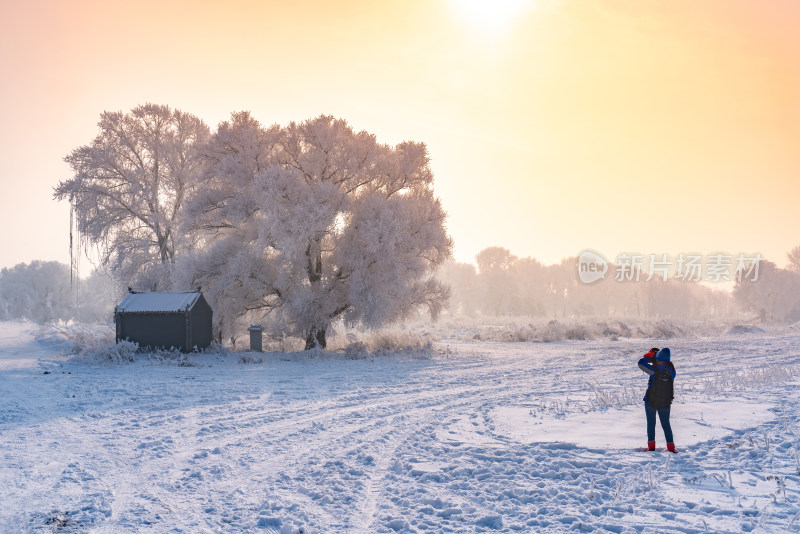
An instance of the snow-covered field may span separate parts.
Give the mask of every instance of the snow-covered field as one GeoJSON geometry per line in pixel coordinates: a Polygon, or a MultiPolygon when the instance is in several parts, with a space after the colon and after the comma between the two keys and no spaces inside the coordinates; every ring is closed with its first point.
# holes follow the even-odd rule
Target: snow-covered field
{"type": "MultiPolygon", "coordinates": [[[[429,354],[403,353],[354,359],[327,353],[204,354],[182,359],[137,355],[133,363],[102,364],[91,358],[74,359],[56,335],[29,323],[0,323],[0,532],[247,532],[314,533],[431,532],[800,532],[800,415],[800,336],[781,333],[752,333],[706,338],[571,341],[550,343],[469,341],[461,334],[443,335],[429,354]],[[646,442],[641,396],[647,379],[635,364],[649,346],[670,346],[678,373],[672,418],[679,454],[637,452],[646,442]]],[[[663,436],[657,428],[658,446],[664,448],[663,436]]]]}

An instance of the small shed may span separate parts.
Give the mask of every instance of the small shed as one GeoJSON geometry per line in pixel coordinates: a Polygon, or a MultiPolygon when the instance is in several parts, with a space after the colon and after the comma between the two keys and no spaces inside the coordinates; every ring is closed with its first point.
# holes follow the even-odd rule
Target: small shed
{"type": "Polygon", "coordinates": [[[191,352],[196,346],[199,350],[208,347],[212,340],[212,309],[198,289],[194,291],[180,292],[138,292],[129,289],[129,293],[115,309],[114,313],[117,342],[125,339],[138,343],[140,347],[163,348],[176,348],[183,352],[191,352]]]}

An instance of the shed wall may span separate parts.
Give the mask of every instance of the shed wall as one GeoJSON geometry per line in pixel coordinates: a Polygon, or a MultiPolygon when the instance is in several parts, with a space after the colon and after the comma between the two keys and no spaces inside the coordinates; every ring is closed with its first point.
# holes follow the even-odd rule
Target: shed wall
{"type": "Polygon", "coordinates": [[[186,318],[184,313],[168,314],[164,313],[156,314],[118,314],[117,319],[120,323],[119,334],[119,339],[129,339],[136,342],[142,347],[158,347],[167,348],[174,347],[184,352],[187,352],[186,341],[186,318]]]}
{"type": "Polygon", "coordinates": [[[212,343],[212,311],[210,306],[201,295],[191,312],[191,319],[189,336],[190,340],[190,345],[187,349],[192,350],[195,346],[201,349],[207,348],[212,343]]]}

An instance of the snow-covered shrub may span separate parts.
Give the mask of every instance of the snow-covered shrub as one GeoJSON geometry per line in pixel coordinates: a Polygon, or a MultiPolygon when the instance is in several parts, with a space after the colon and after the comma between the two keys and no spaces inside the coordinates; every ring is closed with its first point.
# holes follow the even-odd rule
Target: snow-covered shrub
{"type": "Polygon", "coordinates": [[[750,324],[734,324],[728,329],[726,333],[731,334],[761,333],[765,333],[764,329],[754,325],[750,324]]]}
{"type": "Polygon", "coordinates": [[[117,364],[133,362],[135,355],[139,348],[138,344],[134,342],[124,340],[117,343],[107,343],[94,346],[87,346],[82,348],[73,356],[72,360],[87,363],[102,363],[117,364]]]}
{"type": "Polygon", "coordinates": [[[622,337],[631,337],[631,331],[627,324],[621,321],[598,321],[596,326],[601,336],[612,339],[622,337]]]}
{"type": "Polygon", "coordinates": [[[113,325],[103,324],[93,324],[89,325],[81,324],[53,323],[41,326],[35,336],[38,341],[53,346],[68,354],[88,353],[114,343],[115,339],[115,331],[113,325]]]}
{"type": "Polygon", "coordinates": [[[726,393],[748,390],[759,390],[793,380],[800,375],[800,365],[796,364],[782,364],[771,365],[753,368],[736,369],[720,371],[709,375],[686,381],[685,387],[692,392],[713,397],[726,393]]]}
{"type": "Polygon", "coordinates": [[[674,322],[667,320],[660,320],[656,321],[648,321],[644,322],[637,327],[639,331],[639,337],[645,338],[666,339],[670,339],[683,336],[687,333],[686,330],[674,322]]]}
{"type": "Polygon", "coordinates": [[[382,330],[373,333],[367,337],[368,346],[374,351],[379,351],[388,352],[402,350],[430,350],[433,344],[431,339],[426,336],[420,336],[406,332],[391,330],[382,330]]]}
{"type": "Polygon", "coordinates": [[[356,341],[347,345],[344,352],[345,356],[349,359],[360,359],[368,357],[370,352],[367,346],[364,342],[360,341],[356,341]]]}
{"type": "Polygon", "coordinates": [[[348,359],[361,359],[376,355],[392,355],[401,354],[418,358],[429,358],[433,356],[434,352],[433,338],[429,335],[401,329],[370,331],[363,332],[351,331],[343,335],[339,334],[332,337],[329,344],[329,350],[343,353],[348,359]]]}
{"type": "Polygon", "coordinates": [[[586,340],[595,338],[591,328],[585,324],[577,323],[566,328],[564,334],[566,339],[571,340],[586,340]]]}
{"type": "Polygon", "coordinates": [[[591,396],[588,402],[591,406],[602,408],[619,408],[630,405],[636,405],[641,403],[642,395],[641,387],[636,386],[612,387],[603,387],[600,383],[587,383],[591,391],[591,396]]]}
{"type": "Polygon", "coordinates": [[[190,354],[184,353],[174,347],[167,348],[158,348],[150,351],[148,355],[150,361],[156,363],[164,365],[175,365],[181,367],[194,367],[198,365],[191,359],[190,354]]]}
{"type": "Polygon", "coordinates": [[[563,325],[556,320],[551,320],[541,332],[540,337],[543,342],[547,342],[560,341],[565,339],[564,330],[563,325]]]}
{"type": "Polygon", "coordinates": [[[201,351],[202,352],[208,354],[216,354],[225,355],[229,352],[227,348],[222,344],[215,340],[213,340],[209,346],[201,351]]]}
{"type": "Polygon", "coordinates": [[[249,352],[241,355],[239,358],[238,362],[242,364],[259,364],[263,363],[263,357],[256,355],[259,353],[249,352]]]}
{"type": "Polygon", "coordinates": [[[263,343],[263,349],[268,352],[294,352],[303,350],[304,342],[300,338],[284,335],[268,336],[263,343]]]}
{"type": "Polygon", "coordinates": [[[499,334],[499,340],[507,342],[525,342],[537,339],[535,329],[531,324],[527,325],[512,325],[509,329],[501,331],[499,334]]]}
{"type": "Polygon", "coordinates": [[[60,347],[66,354],[72,354],[72,360],[88,363],[118,364],[132,362],[139,347],[137,343],[125,340],[118,343],[115,342],[115,332],[112,325],[80,325],[53,324],[43,327],[37,337],[39,341],[60,347]]]}

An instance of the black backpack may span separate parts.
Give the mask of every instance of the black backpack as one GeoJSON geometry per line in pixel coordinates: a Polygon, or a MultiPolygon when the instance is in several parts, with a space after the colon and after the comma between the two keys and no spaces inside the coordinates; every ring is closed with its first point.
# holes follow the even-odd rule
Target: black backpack
{"type": "Polygon", "coordinates": [[[652,385],[647,392],[648,401],[651,407],[655,409],[661,409],[670,407],[674,397],[673,379],[668,369],[674,369],[672,362],[664,362],[667,368],[659,367],[654,364],[655,374],[652,385]]]}

